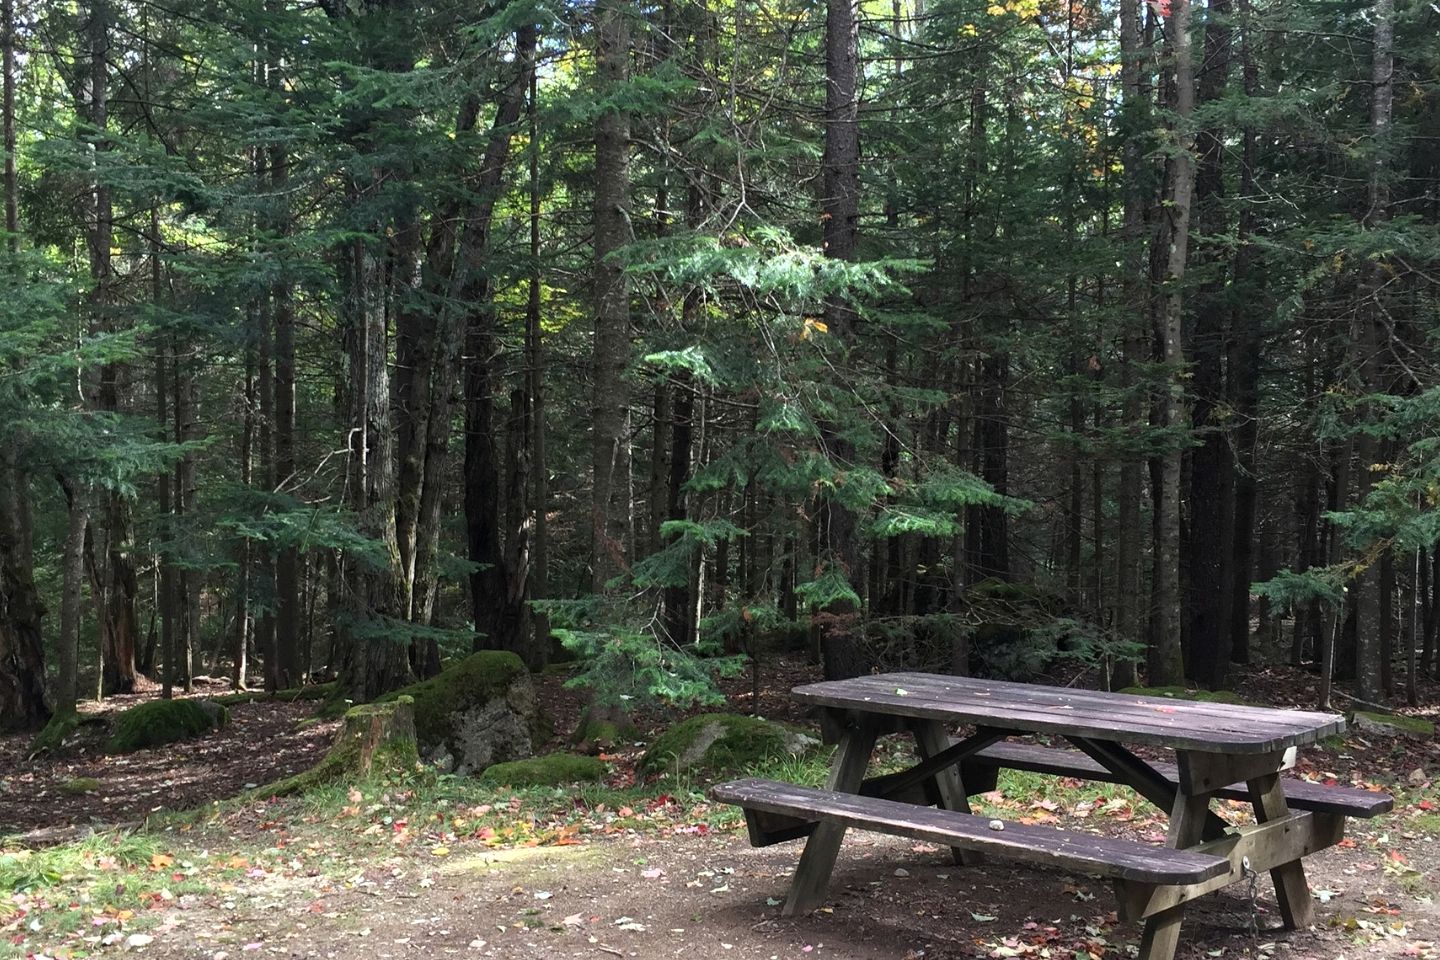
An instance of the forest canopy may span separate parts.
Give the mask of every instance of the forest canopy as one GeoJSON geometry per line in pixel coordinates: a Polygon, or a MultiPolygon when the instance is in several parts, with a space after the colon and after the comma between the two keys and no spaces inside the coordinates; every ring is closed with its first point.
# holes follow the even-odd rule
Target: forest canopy
{"type": "Polygon", "coordinates": [[[701,0],[550,2],[2,0],[5,231],[0,260],[0,728],[37,728],[88,693],[128,693],[147,675],[169,692],[207,674],[276,691],[335,676],[342,697],[365,702],[428,676],[471,650],[513,650],[531,667],[573,658],[598,705],[710,700],[715,678],[782,648],[810,650],[831,678],[898,666],[1025,679],[1060,668],[1105,686],[1227,683],[1232,665],[1266,657],[1314,666],[1324,706],[1336,680],[1370,704],[1403,694],[1438,669],[1440,438],[1440,10],[1424,0],[824,0],[701,0]]]}

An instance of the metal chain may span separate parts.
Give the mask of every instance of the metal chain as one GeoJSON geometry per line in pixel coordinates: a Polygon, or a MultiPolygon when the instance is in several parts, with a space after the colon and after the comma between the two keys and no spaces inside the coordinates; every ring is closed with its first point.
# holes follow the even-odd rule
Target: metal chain
{"type": "Polygon", "coordinates": [[[1248,881],[1249,915],[1249,931],[1252,938],[1258,940],[1260,931],[1258,908],[1258,873],[1253,869],[1249,857],[1242,857],[1242,876],[1248,881]]]}

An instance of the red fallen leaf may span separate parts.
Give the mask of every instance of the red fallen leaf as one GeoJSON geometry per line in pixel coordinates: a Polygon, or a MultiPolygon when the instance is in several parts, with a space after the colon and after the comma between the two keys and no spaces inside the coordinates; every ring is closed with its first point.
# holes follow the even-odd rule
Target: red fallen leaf
{"type": "Polygon", "coordinates": [[[321,900],[316,900],[310,904],[308,908],[309,912],[317,914],[325,912],[325,903],[321,900]]]}
{"type": "Polygon", "coordinates": [[[1355,839],[1346,837],[1340,840],[1337,846],[1346,849],[1352,849],[1358,846],[1355,839]]]}
{"type": "Polygon", "coordinates": [[[1435,806],[1430,800],[1423,800],[1418,803],[1418,808],[1427,811],[1435,810],[1435,806]]]}
{"type": "Polygon", "coordinates": [[[1398,849],[1391,849],[1388,854],[1391,861],[1403,864],[1407,862],[1405,857],[1398,849]]]}

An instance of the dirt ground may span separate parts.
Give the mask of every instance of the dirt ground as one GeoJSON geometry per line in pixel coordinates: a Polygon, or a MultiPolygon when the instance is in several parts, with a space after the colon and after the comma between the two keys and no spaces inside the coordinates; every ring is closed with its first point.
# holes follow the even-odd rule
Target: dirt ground
{"type": "MultiPolygon", "coordinates": [[[[998,957],[1095,960],[1133,956],[1139,930],[1115,920],[1113,895],[1104,883],[997,862],[957,868],[941,848],[852,831],[841,853],[826,908],[801,918],[778,915],[801,844],[750,849],[741,830],[716,830],[695,784],[686,810],[662,794],[666,785],[634,783],[635,748],[610,756],[613,789],[673,811],[653,824],[621,827],[577,797],[560,819],[515,838],[453,825],[454,810],[424,812],[440,825],[420,830],[416,801],[356,794],[346,809],[309,809],[304,802],[217,808],[228,813],[151,834],[155,848],[125,873],[93,856],[71,902],[45,902],[45,894],[0,894],[0,957],[144,956],[212,960],[270,956],[332,960],[462,956],[515,958],[700,956],[741,960],[820,956],[859,960],[998,957]],[[41,920],[59,911],[79,916],[64,935],[48,933],[41,920]],[[583,826],[554,830],[566,818],[583,826]]],[[[1385,787],[1403,795],[1394,814],[1352,825],[1343,845],[1306,860],[1318,920],[1313,929],[1279,932],[1270,881],[1260,877],[1253,936],[1250,901],[1242,885],[1190,905],[1179,957],[1265,957],[1292,960],[1355,960],[1362,957],[1439,958],[1440,920],[1433,897],[1440,884],[1440,743],[1413,737],[1350,736],[1343,745],[1306,750],[1297,772],[1315,779],[1385,787]]],[[[76,751],[63,758],[28,758],[25,738],[0,739],[0,834],[34,831],[62,837],[79,825],[133,822],[156,810],[200,807],[309,767],[325,751],[334,724],[296,726],[314,703],[260,703],[234,705],[228,728],[192,741],[117,758],[103,756],[98,724],[76,751]],[[62,787],[74,777],[96,777],[104,786],[98,794],[70,795],[62,787]]],[[[1102,817],[1071,797],[1056,804],[1026,796],[1004,798],[1005,815],[1152,841],[1163,834],[1163,817],[1153,810],[1102,817]]],[[[814,674],[800,659],[767,664],[758,699],[761,714],[803,723],[787,691],[814,674]]],[[[1255,702],[1306,705],[1306,676],[1272,667],[1247,673],[1240,692],[1255,702]]],[[[585,695],[564,687],[564,675],[538,677],[540,699],[562,737],[578,717],[585,695]]],[[[747,710],[752,698],[750,678],[727,684],[732,709],[747,710]]],[[[659,714],[639,717],[647,734],[667,722],[659,714]]],[[[95,709],[116,710],[139,698],[122,698],[95,709]]],[[[1440,690],[1425,690],[1426,702],[1440,702],[1440,690]]]]}
{"type": "MultiPolygon", "coordinates": [[[[146,953],[151,957],[222,960],[256,954],[312,958],[492,957],[496,958],[705,957],[763,960],[827,956],[847,960],[904,960],[1025,956],[1063,958],[1124,957],[1138,940],[1136,927],[1116,923],[1108,890],[1098,882],[998,863],[957,868],[944,850],[853,832],[841,852],[827,907],[806,917],[781,918],[778,909],[800,849],[798,843],[751,850],[739,835],[636,837],[576,846],[493,851],[436,864],[433,859],[393,858],[338,885],[322,878],[250,883],[232,893],[177,906],[165,919],[146,953]]],[[[1432,904],[1418,904],[1363,855],[1336,850],[1312,860],[1315,889],[1327,891],[1312,931],[1279,932],[1268,881],[1261,881],[1260,936],[1249,934],[1249,901],[1237,888],[1191,906],[1183,929],[1181,958],[1266,956],[1308,960],[1371,957],[1429,956],[1440,925],[1432,904]],[[1387,926],[1402,900],[1405,932],[1387,926]]]]}

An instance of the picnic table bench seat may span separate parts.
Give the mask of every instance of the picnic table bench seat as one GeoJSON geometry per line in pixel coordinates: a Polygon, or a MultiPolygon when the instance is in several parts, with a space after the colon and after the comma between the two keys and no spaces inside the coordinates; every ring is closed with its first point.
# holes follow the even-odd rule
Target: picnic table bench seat
{"type": "MultiPolygon", "coordinates": [[[[993,788],[993,773],[1001,767],[1092,781],[1120,783],[1121,778],[1094,759],[1079,751],[1011,741],[1000,741],[976,752],[966,763],[985,771],[985,776],[964,778],[969,793],[984,793],[993,788]]],[[[1377,817],[1393,810],[1393,798],[1386,793],[1341,785],[1331,785],[1288,777],[1281,780],[1289,808],[1366,819],[1377,817]]],[[[1231,784],[1216,791],[1217,797],[1248,802],[1251,796],[1245,782],[1231,784]]],[[[1154,762],[1150,765],[1173,784],[1179,782],[1179,769],[1177,764],[1154,762]]]]}
{"type": "Polygon", "coordinates": [[[713,798],[762,814],[838,824],[978,852],[990,852],[1023,862],[1061,867],[1072,872],[1109,879],[1158,884],[1194,884],[1228,873],[1230,864],[1224,857],[1036,825],[999,821],[1001,829],[992,828],[992,819],[967,813],[768,780],[748,778],[718,785],[711,790],[713,798]]]}

